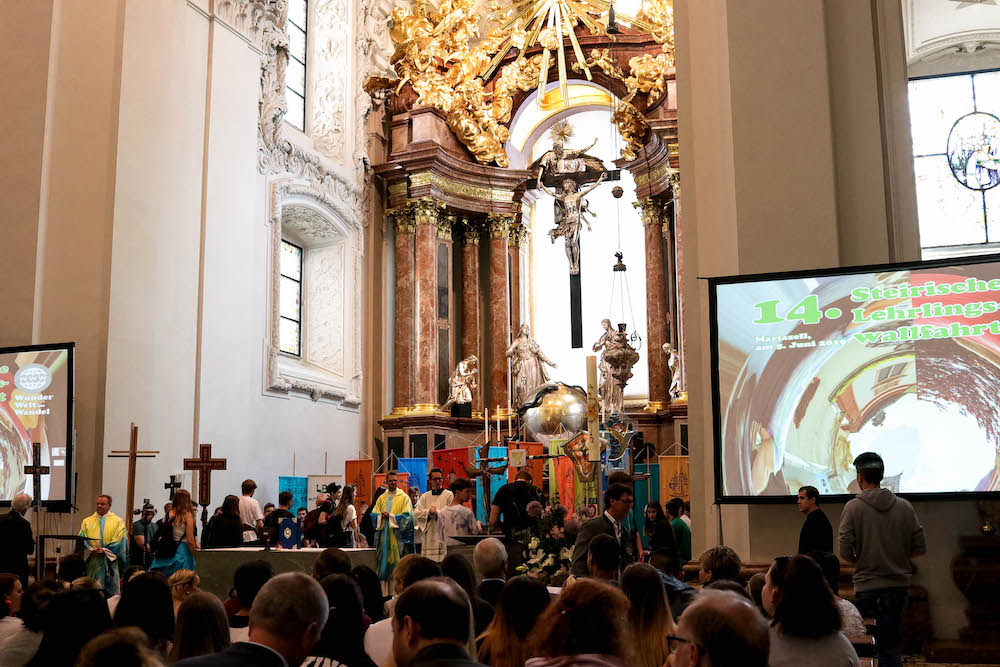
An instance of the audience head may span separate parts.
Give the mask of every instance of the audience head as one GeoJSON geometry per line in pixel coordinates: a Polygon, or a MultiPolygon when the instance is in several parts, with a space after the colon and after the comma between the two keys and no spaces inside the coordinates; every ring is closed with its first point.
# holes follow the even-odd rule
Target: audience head
{"type": "Polygon", "coordinates": [[[587,562],[588,570],[591,576],[602,578],[612,579],[616,576],[620,563],[620,545],[615,538],[605,533],[600,533],[591,540],[588,551],[587,562]]]}
{"type": "Polygon", "coordinates": [[[17,512],[23,516],[27,511],[31,503],[31,497],[24,493],[16,494],[12,501],[11,506],[12,510],[17,512]]]}
{"type": "Polygon", "coordinates": [[[626,471],[614,471],[607,478],[607,482],[609,486],[613,484],[623,484],[631,489],[634,489],[634,477],[626,471]]]}
{"type": "Polygon", "coordinates": [[[815,561],[807,556],[798,555],[790,557],[778,557],[767,572],[765,584],[762,590],[762,603],[772,618],[772,623],[782,634],[795,637],[819,638],[840,630],[841,626],[840,614],[822,571],[815,561]]]}
{"type": "Polygon", "coordinates": [[[0,618],[16,615],[20,611],[23,592],[22,586],[19,579],[15,574],[0,574],[0,618]]]}
{"type": "Polygon", "coordinates": [[[610,585],[590,579],[579,579],[563,591],[553,604],[547,608],[530,634],[528,642],[531,647],[532,655],[544,657],[558,657],[585,654],[594,654],[615,657],[629,665],[632,657],[631,634],[626,623],[628,602],[623,593],[610,585]]]}
{"type": "Polygon", "coordinates": [[[652,500],[646,504],[644,515],[645,515],[644,529],[644,534],[651,535],[656,525],[667,520],[662,508],[658,501],[652,500]]]}
{"type": "Polygon", "coordinates": [[[700,558],[700,567],[699,578],[702,583],[707,583],[723,579],[738,579],[742,566],[741,560],[732,548],[725,546],[714,546],[703,552],[700,558]]]}
{"type": "Polygon", "coordinates": [[[349,575],[338,574],[328,576],[320,582],[328,600],[330,615],[313,653],[336,659],[333,663],[353,664],[358,657],[364,654],[364,639],[362,593],[356,581],[349,575]]]}
{"type": "Polygon", "coordinates": [[[762,590],[766,581],[766,573],[755,573],[750,579],[747,586],[747,590],[756,607],[766,618],[770,618],[770,616],[763,606],[762,597],[762,590]]]}
{"type": "Polygon", "coordinates": [[[173,503],[171,502],[167,502],[164,506],[164,517],[171,512],[173,507],[173,503]]]}
{"type": "Polygon", "coordinates": [[[353,505],[355,500],[356,488],[352,485],[346,485],[342,491],[341,500],[341,505],[353,505]]]}
{"type": "Polygon", "coordinates": [[[649,564],[656,569],[679,580],[683,580],[683,574],[681,564],[678,558],[674,552],[668,549],[658,549],[650,553],[649,560],[649,564]]]}
{"type": "Polygon", "coordinates": [[[111,665],[118,667],[159,667],[163,664],[158,656],[148,646],[148,639],[143,631],[137,628],[130,627],[113,629],[98,636],[91,640],[84,646],[76,663],[76,667],[105,667],[111,665]]]}
{"type": "Polygon", "coordinates": [[[489,656],[491,664],[498,666],[516,665],[520,667],[531,654],[526,641],[537,620],[551,603],[551,598],[545,585],[538,579],[522,575],[513,578],[506,583],[499,595],[493,619],[481,637],[480,659],[489,656]]]}
{"type": "Polygon", "coordinates": [[[144,567],[139,565],[132,565],[126,568],[121,577],[120,584],[120,588],[123,590],[130,580],[139,574],[146,571],[144,567]]]}
{"type": "Polygon", "coordinates": [[[471,599],[475,599],[478,595],[476,591],[476,575],[472,565],[465,556],[458,553],[451,553],[446,555],[440,564],[441,576],[447,577],[451,579],[463,589],[471,599]]]}
{"type": "Polygon", "coordinates": [[[457,478],[450,484],[449,489],[453,494],[459,504],[463,504],[469,501],[474,491],[474,485],[471,480],[464,478],[457,478]]]}
{"type": "Polygon", "coordinates": [[[712,581],[704,585],[703,590],[715,590],[731,592],[745,598],[748,602],[753,602],[753,599],[746,587],[734,580],[730,579],[722,579],[712,581]]]}
{"type": "Polygon", "coordinates": [[[882,458],[878,454],[871,452],[866,452],[859,455],[853,462],[853,464],[857,472],[857,481],[862,487],[877,488],[884,478],[884,463],[882,458]]]}
{"type": "Polygon", "coordinates": [[[347,553],[340,549],[335,547],[330,547],[321,552],[314,563],[312,575],[317,581],[321,581],[326,577],[333,574],[346,574],[350,573],[352,565],[350,558],[347,553]]]}
{"type": "Polygon", "coordinates": [[[49,604],[53,595],[65,589],[56,581],[46,580],[40,582],[36,582],[29,586],[22,597],[20,615],[25,627],[31,632],[41,632],[43,628],[45,619],[49,604]]]}
{"type": "Polygon", "coordinates": [[[421,493],[420,488],[416,486],[410,486],[408,494],[411,498],[411,502],[415,505],[419,500],[421,493]]]}
{"type": "Polygon", "coordinates": [[[286,573],[275,576],[264,585],[255,599],[250,613],[249,630],[250,641],[268,646],[283,656],[288,665],[299,665],[310,652],[317,642],[326,623],[329,613],[329,605],[325,592],[316,580],[302,573],[286,573]]]}
{"type": "Polygon", "coordinates": [[[318,493],[316,497],[315,503],[317,508],[321,507],[329,498],[327,494],[325,492],[321,493],[318,493]]]}
{"type": "Polygon", "coordinates": [[[199,592],[191,595],[183,602],[178,610],[172,648],[170,654],[171,661],[216,653],[228,647],[230,643],[230,632],[227,616],[222,604],[216,596],[208,593],[199,592]]]}
{"type": "Polygon", "coordinates": [[[270,503],[265,504],[263,510],[265,517],[267,516],[275,510],[275,506],[274,504],[269,502],[270,503]]]}
{"type": "Polygon", "coordinates": [[[172,510],[174,514],[174,520],[178,523],[188,515],[194,515],[194,510],[190,492],[184,489],[178,489],[175,493],[172,502],[173,506],[172,510]]]}
{"type": "Polygon", "coordinates": [[[530,472],[527,468],[521,468],[515,475],[515,481],[525,481],[530,484],[534,480],[530,472]]]}
{"type": "Polygon", "coordinates": [[[441,568],[439,564],[425,557],[414,554],[409,554],[400,560],[393,572],[394,588],[395,593],[399,595],[410,586],[419,581],[442,576],[441,568]]]}
{"type": "Polygon", "coordinates": [[[76,590],[95,590],[99,591],[104,589],[99,581],[91,577],[83,576],[71,581],[70,588],[76,590]]]}
{"type": "Polygon", "coordinates": [[[447,579],[436,578],[417,582],[407,588],[399,597],[394,607],[393,622],[393,654],[398,667],[407,667],[412,664],[415,656],[425,647],[433,644],[448,643],[467,648],[472,638],[472,611],[469,597],[458,585],[447,579]]]}
{"type": "Polygon", "coordinates": [[[195,571],[184,569],[180,569],[171,574],[168,580],[171,589],[171,593],[173,600],[182,601],[191,595],[195,593],[201,592],[200,585],[200,578],[195,571]]]}
{"type": "Polygon", "coordinates": [[[808,514],[819,505],[819,492],[817,488],[813,486],[803,486],[798,489],[797,502],[798,510],[804,514],[808,514]]]}
{"type": "Polygon", "coordinates": [[[669,667],[686,667],[698,665],[705,667],[767,667],[770,644],[767,623],[748,600],[731,592],[708,590],[702,592],[684,612],[680,619],[675,635],[669,639],[671,653],[668,660],[669,667]]]}
{"type": "Polygon", "coordinates": [[[665,507],[665,512],[670,520],[678,518],[684,513],[684,504],[682,500],[675,498],[668,502],[665,507]]]}
{"type": "Polygon", "coordinates": [[[841,568],[840,560],[833,553],[827,552],[815,552],[808,554],[819,566],[823,573],[824,577],[834,596],[839,598],[839,591],[841,568]]]}
{"type": "Polygon", "coordinates": [[[633,493],[631,488],[627,485],[618,483],[609,485],[604,498],[605,509],[618,521],[622,521],[629,512],[633,501],[633,493]]]}
{"type": "Polygon", "coordinates": [[[135,626],[144,631],[149,639],[152,647],[162,649],[173,637],[175,621],[171,588],[166,577],[158,572],[152,571],[136,575],[122,591],[119,603],[115,611],[114,622],[117,627],[135,626]]]}
{"type": "MultiPolygon", "coordinates": [[[[106,600],[100,591],[86,590],[65,590],[54,594],[49,601],[42,628],[42,639],[37,652],[29,665],[43,667],[51,665],[71,665],[75,663],[82,649],[90,640],[112,627],[106,600]]],[[[172,610],[168,609],[170,618],[171,630],[173,621],[172,610]]]]}
{"type": "Polygon", "coordinates": [[[384,609],[384,597],[382,593],[381,582],[376,572],[367,566],[361,565],[352,568],[351,575],[358,584],[362,594],[364,613],[374,622],[382,620],[386,617],[384,609]]]}
{"type": "Polygon", "coordinates": [[[86,576],[86,565],[84,559],[79,554],[71,554],[62,558],[59,564],[58,571],[58,578],[62,581],[68,583],[82,576],[86,576]]]}
{"type": "Polygon", "coordinates": [[[232,495],[227,495],[222,506],[222,514],[237,518],[239,518],[239,497],[232,495]]]}
{"type": "Polygon", "coordinates": [[[297,517],[300,521],[304,520],[308,513],[307,509],[304,507],[299,507],[296,512],[297,517]]]}
{"type": "Polygon", "coordinates": [[[329,500],[336,501],[340,498],[342,486],[335,482],[333,482],[327,485],[326,490],[329,500]]]}
{"type": "Polygon", "coordinates": [[[247,479],[242,482],[241,486],[242,494],[245,496],[252,496],[257,488],[257,485],[255,481],[251,479],[247,479]]]}
{"type": "Polygon", "coordinates": [[[506,548],[500,540],[489,536],[477,543],[473,552],[473,559],[475,568],[481,578],[505,578],[508,562],[508,556],[506,548]]]}
{"type": "Polygon", "coordinates": [[[261,589],[274,575],[272,567],[266,560],[256,560],[242,563],[234,573],[233,583],[237,599],[242,609],[250,610],[257,595],[261,589]]]}
{"type": "Polygon", "coordinates": [[[668,649],[666,636],[674,633],[676,628],[671,613],[665,588],[657,570],[648,564],[634,563],[627,567],[621,576],[621,588],[629,602],[628,625],[637,644],[637,654],[645,657],[645,664],[663,665],[667,661],[668,649]]]}

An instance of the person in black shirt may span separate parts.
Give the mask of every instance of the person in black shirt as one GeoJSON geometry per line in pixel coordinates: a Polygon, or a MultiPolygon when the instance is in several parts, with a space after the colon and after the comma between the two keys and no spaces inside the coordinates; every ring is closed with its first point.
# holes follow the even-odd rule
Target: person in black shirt
{"type": "Polygon", "coordinates": [[[799,489],[797,501],[799,511],[807,516],[801,530],[798,550],[799,554],[822,553],[833,553],[833,533],[832,526],[825,514],[818,506],[819,502],[819,492],[814,486],[804,486],[799,489]]]}
{"type": "Polygon", "coordinates": [[[12,499],[11,510],[8,514],[0,516],[0,572],[14,574],[21,580],[22,588],[27,588],[29,570],[26,556],[34,552],[35,545],[31,525],[24,517],[30,505],[31,499],[27,494],[18,494],[12,499]]]}
{"type": "Polygon", "coordinates": [[[224,501],[221,514],[213,517],[208,527],[209,537],[206,541],[208,548],[221,548],[243,546],[243,524],[239,514],[239,497],[232,495],[227,495],[224,501]]]}
{"type": "Polygon", "coordinates": [[[500,526],[502,514],[502,525],[504,534],[509,536],[527,529],[530,524],[530,519],[526,511],[526,507],[530,502],[540,500],[537,488],[533,486],[531,473],[526,469],[522,469],[516,474],[514,482],[505,485],[498,489],[492,501],[489,523],[490,530],[494,530],[500,526]]]}
{"type": "Polygon", "coordinates": [[[268,537],[267,538],[271,546],[275,546],[278,542],[279,534],[278,526],[283,518],[296,518],[290,508],[294,498],[293,494],[287,490],[279,494],[279,508],[266,515],[264,521],[264,529],[268,537]]]}

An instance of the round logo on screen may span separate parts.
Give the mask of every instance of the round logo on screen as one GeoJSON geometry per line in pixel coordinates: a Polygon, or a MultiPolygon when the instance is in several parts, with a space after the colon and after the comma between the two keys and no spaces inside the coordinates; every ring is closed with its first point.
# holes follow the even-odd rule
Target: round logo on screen
{"type": "Polygon", "coordinates": [[[16,373],[14,379],[15,386],[19,389],[27,393],[33,394],[41,392],[48,388],[52,381],[52,374],[48,367],[40,364],[33,363],[20,368],[16,373]]]}

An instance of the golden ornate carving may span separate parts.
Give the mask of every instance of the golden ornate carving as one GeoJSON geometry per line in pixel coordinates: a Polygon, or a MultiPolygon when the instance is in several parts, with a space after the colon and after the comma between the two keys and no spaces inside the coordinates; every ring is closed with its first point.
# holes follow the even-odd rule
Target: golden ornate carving
{"type": "Polygon", "coordinates": [[[650,184],[659,180],[671,170],[668,163],[664,162],[664,163],[655,168],[645,172],[637,172],[634,177],[634,180],[637,186],[647,186],[650,184]]]}
{"type": "Polygon", "coordinates": [[[674,201],[679,201],[681,197],[680,173],[678,169],[671,172],[669,177],[669,181],[671,188],[674,201]]]}
{"type": "Polygon", "coordinates": [[[439,217],[436,224],[436,232],[437,238],[447,240],[452,240],[453,230],[456,224],[457,220],[456,216],[452,215],[448,215],[439,217]]]}
{"type": "Polygon", "coordinates": [[[413,234],[415,230],[413,211],[409,204],[396,209],[390,209],[386,212],[390,220],[395,226],[398,234],[413,234]]]}
{"type": "Polygon", "coordinates": [[[407,192],[407,183],[404,181],[399,181],[388,186],[388,192],[390,196],[397,195],[405,195],[407,192]]]}
{"type": "Polygon", "coordinates": [[[510,230],[514,220],[513,216],[504,214],[499,214],[491,213],[487,215],[487,225],[491,238],[496,239],[508,239],[510,230]]]}
{"type": "MultiPolygon", "coordinates": [[[[585,64],[589,67],[599,67],[609,76],[616,78],[624,83],[628,92],[627,96],[621,100],[615,108],[612,117],[624,142],[621,152],[622,157],[630,161],[635,159],[644,144],[644,139],[649,126],[644,116],[630,101],[641,91],[649,93],[649,104],[654,100],[654,92],[658,96],[665,91],[664,70],[660,74],[659,84],[653,79],[642,78],[632,75],[627,75],[610,53],[609,49],[594,49],[585,64]]],[[[643,78],[656,67],[650,66],[645,59],[650,55],[630,59],[630,67],[635,65],[643,69],[643,78]]],[[[579,72],[579,62],[573,67],[579,72]]]]}
{"type": "Polygon", "coordinates": [[[644,226],[660,224],[663,210],[662,202],[654,198],[644,198],[633,203],[633,207],[639,210],[641,219],[644,226]]]}
{"type": "Polygon", "coordinates": [[[520,247],[524,243],[527,238],[528,230],[525,225],[519,222],[515,222],[511,224],[509,232],[509,240],[510,244],[516,247],[520,247]]]}
{"type": "Polygon", "coordinates": [[[630,161],[635,160],[644,145],[644,139],[649,127],[644,115],[632,104],[631,105],[631,95],[619,102],[612,115],[612,120],[617,127],[624,142],[620,152],[623,158],[630,161]]]}
{"type": "Polygon", "coordinates": [[[510,190],[497,189],[453,181],[434,172],[421,172],[410,176],[410,183],[412,187],[420,187],[430,184],[447,193],[468,198],[505,203],[513,202],[514,192],[510,190]]]}
{"type": "Polygon", "coordinates": [[[481,232],[480,227],[468,219],[466,218],[462,218],[463,237],[465,245],[478,245],[481,232]]]}
{"type": "Polygon", "coordinates": [[[444,204],[435,200],[430,197],[424,197],[411,202],[414,223],[415,225],[426,224],[437,224],[441,212],[444,208],[444,204]]]}

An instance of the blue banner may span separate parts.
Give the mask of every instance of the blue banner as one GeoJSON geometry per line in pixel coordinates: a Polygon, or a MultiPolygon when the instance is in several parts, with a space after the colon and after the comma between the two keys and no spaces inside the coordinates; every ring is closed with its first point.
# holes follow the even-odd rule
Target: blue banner
{"type": "Polygon", "coordinates": [[[421,458],[398,458],[399,472],[409,472],[409,477],[408,484],[411,486],[417,486],[423,494],[427,489],[428,464],[427,457],[421,458]]]}
{"type": "MultiPolygon", "coordinates": [[[[484,495],[482,477],[476,477],[476,514],[479,521],[483,522],[484,526],[488,523],[489,517],[487,507],[492,504],[493,497],[498,489],[506,483],[507,474],[505,467],[502,472],[495,475],[489,475],[490,481],[489,502],[483,503],[484,495]]],[[[508,447],[503,446],[495,446],[489,448],[488,458],[495,459],[506,459],[508,447]]],[[[504,466],[504,461],[493,461],[485,465],[490,468],[500,468],[504,466]]],[[[479,448],[476,448],[476,463],[480,465],[479,448]]]]}
{"type": "Polygon", "coordinates": [[[291,507],[291,511],[294,515],[299,507],[305,507],[307,511],[311,509],[308,505],[308,477],[286,476],[279,476],[278,483],[279,493],[289,490],[293,495],[293,501],[291,507]]]}

